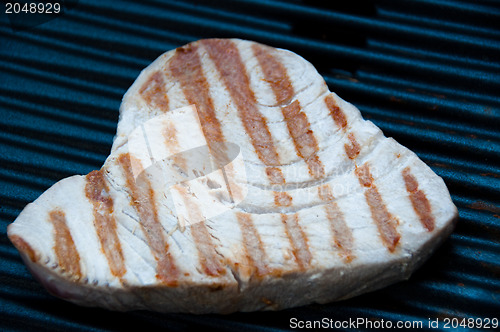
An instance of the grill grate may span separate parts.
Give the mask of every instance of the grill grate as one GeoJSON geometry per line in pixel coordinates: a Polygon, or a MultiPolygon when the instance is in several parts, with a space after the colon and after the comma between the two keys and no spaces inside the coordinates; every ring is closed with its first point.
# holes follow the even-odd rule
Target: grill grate
{"type": "Polygon", "coordinates": [[[13,30],[5,13],[0,18],[0,308],[0,329],[89,331],[160,328],[183,330],[189,327],[223,330],[282,330],[290,328],[290,319],[319,320],[325,317],[338,321],[354,319],[421,321],[427,327],[428,319],[500,317],[500,47],[500,4],[488,1],[429,0],[407,1],[367,0],[326,2],[313,0],[271,1],[256,0],[146,1],[102,1],[80,0],[76,6],[54,20],[29,29],[13,30]],[[238,37],[292,50],[312,62],[324,77],[332,91],[359,107],[364,117],[371,120],[390,136],[417,153],[447,184],[461,216],[456,230],[430,260],[407,281],[346,301],[273,312],[199,316],[137,312],[125,314],[75,306],[51,297],[29,274],[6,235],[6,228],[25,206],[58,180],[73,174],[85,174],[101,166],[109,152],[116,127],[121,97],[143,68],[163,52],[202,37],[238,37]]]}

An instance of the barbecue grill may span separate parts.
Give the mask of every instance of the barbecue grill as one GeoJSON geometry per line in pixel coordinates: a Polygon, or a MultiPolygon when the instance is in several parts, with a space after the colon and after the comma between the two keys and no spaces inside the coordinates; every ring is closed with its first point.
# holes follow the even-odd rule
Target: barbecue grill
{"type": "MultiPolygon", "coordinates": [[[[189,328],[224,331],[245,330],[281,331],[326,319],[347,331],[354,326],[335,324],[362,319],[373,324],[405,322],[410,323],[447,330],[473,318],[485,325],[488,319],[500,319],[500,4],[494,1],[440,0],[397,1],[377,0],[338,1],[283,0],[119,1],[62,1],[62,14],[35,16],[26,13],[0,14],[0,330],[105,331],[138,328],[183,331],[189,328]],[[412,150],[444,179],[459,210],[460,219],[454,232],[433,256],[409,280],[349,300],[321,305],[313,305],[276,312],[241,313],[225,315],[162,314],[142,311],[121,313],[77,306],[50,296],[27,270],[6,234],[6,228],[25,206],[62,178],[99,169],[109,153],[116,128],[121,98],[143,68],[164,52],[195,40],[211,37],[233,37],[252,40],[293,51],[310,61],[325,79],[331,90],[360,109],[365,119],[373,121],[384,133],[412,150]]],[[[357,329],[370,327],[368,322],[357,329]]]]}

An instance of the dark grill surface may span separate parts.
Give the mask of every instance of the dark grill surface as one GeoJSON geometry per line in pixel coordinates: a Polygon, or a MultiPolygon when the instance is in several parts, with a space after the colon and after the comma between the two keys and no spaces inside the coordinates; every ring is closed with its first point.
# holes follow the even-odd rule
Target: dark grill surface
{"type": "Polygon", "coordinates": [[[319,320],[325,317],[338,321],[361,318],[377,321],[421,321],[424,327],[432,320],[449,318],[500,318],[500,3],[493,1],[375,1],[264,1],[260,0],[186,1],[82,1],[66,1],[66,14],[34,27],[25,26],[34,18],[25,16],[24,27],[13,21],[14,30],[2,6],[0,33],[0,330],[97,330],[154,329],[185,330],[191,327],[209,330],[258,330],[273,331],[288,329],[291,317],[301,320],[319,320]],[[292,50],[312,62],[324,77],[332,91],[359,107],[364,117],[371,120],[390,136],[417,153],[447,184],[460,215],[456,230],[430,260],[407,281],[343,302],[309,306],[276,312],[200,316],[143,312],[117,313],[99,309],[79,307],[52,297],[32,278],[6,235],[6,228],[25,206],[58,180],[74,174],[85,174],[100,167],[109,153],[118,118],[118,110],[122,96],[143,68],[163,52],[206,37],[238,37],[292,50]]]}

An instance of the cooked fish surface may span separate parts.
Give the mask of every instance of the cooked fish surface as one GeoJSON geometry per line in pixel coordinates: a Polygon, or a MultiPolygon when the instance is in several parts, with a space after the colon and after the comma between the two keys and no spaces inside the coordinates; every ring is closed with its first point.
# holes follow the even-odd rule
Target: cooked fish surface
{"type": "Polygon", "coordinates": [[[166,52],[143,71],[125,95],[120,108],[120,119],[110,155],[101,169],[84,176],[76,175],[60,181],[27,206],[8,228],[8,235],[32,273],[52,294],[77,304],[119,310],[147,309],[161,312],[224,313],[239,311],[276,310],[314,303],[324,303],[349,298],[406,279],[421,265],[452,231],[458,212],[443,181],[411,151],[383,134],[374,124],[363,119],[357,108],[330,92],[323,79],[309,62],[289,51],[238,39],[206,39],[166,52]]]}

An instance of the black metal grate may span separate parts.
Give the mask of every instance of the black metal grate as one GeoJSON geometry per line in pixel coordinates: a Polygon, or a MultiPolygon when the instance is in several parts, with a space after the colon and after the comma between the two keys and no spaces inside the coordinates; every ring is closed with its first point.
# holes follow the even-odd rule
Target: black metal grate
{"type": "Polygon", "coordinates": [[[353,319],[421,321],[425,327],[430,319],[500,317],[500,4],[494,1],[452,0],[389,1],[385,0],[331,1],[300,0],[284,1],[243,0],[199,1],[81,1],[63,15],[36,27],[12,30],[8,15],[0,14],[0,330],[122,330],[131,328],[184,330],[193,327],[215,330],[281,330],[290,328],[290,319],[308,320],[328,318],[338,321],[353,319]],[[292,50],[306,58],[316,66],[332,90],[360,108],[364,117],[371,120],[390,136],[417,153],[447,184],[461,216],[456,230],[429,261],[407,281],[346,301],[273,312],[199,316],[143,312],[117,313],[99,309],[83,308],[52,298],[29,274],[6,235],[6,228],[25,206],[58,180],[73,174],[84,174],[101,166],[109,152],[116,127],[120,99],[142,69],[163,52],[195,40],[207,37],[238,37],[292,50]]]}

